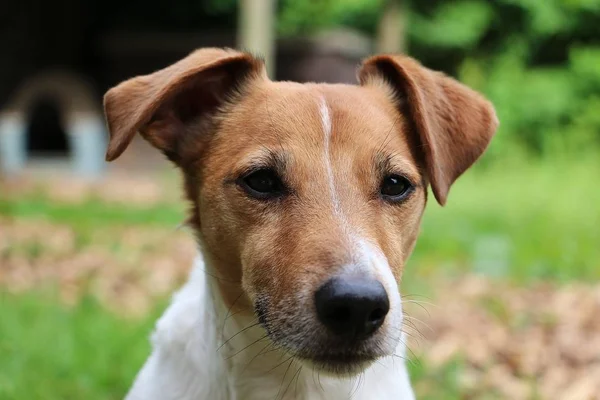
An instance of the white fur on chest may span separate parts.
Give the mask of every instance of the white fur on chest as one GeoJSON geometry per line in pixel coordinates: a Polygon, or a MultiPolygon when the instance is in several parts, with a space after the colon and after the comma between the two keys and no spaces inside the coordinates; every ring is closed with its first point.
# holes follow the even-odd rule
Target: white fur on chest
{"type": "Polygon", "coordinates": [[[410,400],[414,399],[404,362],[404,343],[395,356],[379,360],[358,377],[350,379],[334,378],[320,375],[307,366],[303,366],[272,345],[259,325],[251,327],[257,320],[228,315],[228,311],[213,292],[210,276],[206,275],[204,262],[198,257],[188,281],[180,291],[175,294],[171,304],[157,323],[155,332],[152,337],[153,351],[138,375],[128,395],[126,400],[263,400],[267,399],[328,400],[347,399],[410,400]]]}

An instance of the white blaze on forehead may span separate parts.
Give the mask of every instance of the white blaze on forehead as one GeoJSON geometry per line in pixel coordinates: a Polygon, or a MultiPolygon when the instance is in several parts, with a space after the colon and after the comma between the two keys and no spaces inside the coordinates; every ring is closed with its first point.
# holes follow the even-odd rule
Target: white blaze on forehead
{"type": "Polygon", "coordinates": [[[320,100],[319,109],[321,117],[324,133],[325,135],[326,143],[327,145],[331,136],[332,124],[329,111],[329,108],[324,97],[321,95],[320,100]]]}
{"type": "Polygon", "coordinates": [[[330,192],[335,212],[343,218],[339,197],[336,190],[332,165],[331,162],[330,146],[332,133],[332,122],[328,105],[324,96],[321,96],[319,100],[319,108],[324,136],[324,159],[329,187],[330,192]]]}

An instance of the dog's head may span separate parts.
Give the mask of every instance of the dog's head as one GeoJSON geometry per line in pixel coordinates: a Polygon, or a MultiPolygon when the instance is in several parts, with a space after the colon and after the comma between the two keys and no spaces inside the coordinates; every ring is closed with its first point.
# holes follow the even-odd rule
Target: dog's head
{"type": "MultiPolygon", "coordinates": [[[[191,220],[210,263],[224,282],[241,282],[242,297],[251,307],[271,339],[292,354],[332,373],[355,373],[378,358],[394,353],[401,333],[402,311],[398,288],[404,265],[415,244],[429,184],[438,202],[444,203],[451,185],[484,151],[498,126],[493,106],[478,94],[450,78],[427,69],[406,56],[382,55],[365,60],[359,71],[360,85],[303,84],[269,81],[262,62],[249,54],[223,49],[202,49],[166,69],[121,83],[105,95],[105,109],[111,136],[106,160],[117,159],[138,132],[183,171],[187,196],[192,204],[191,220]]],[[[230,306],[239,296],[222,284],[220,293],[230,306]]]]}

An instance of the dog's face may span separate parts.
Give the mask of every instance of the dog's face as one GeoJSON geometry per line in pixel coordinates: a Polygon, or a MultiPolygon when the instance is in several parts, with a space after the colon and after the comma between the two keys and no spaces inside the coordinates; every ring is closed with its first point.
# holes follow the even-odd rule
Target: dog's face
{"type": "MultiPolygon", "coordinates": [[[[428,70],[406,57],[379,56],[366,61],[359,72],[360,86],[271,82],[264,74],[262,63],[247,54],[216,49],[201,50],[165,70],[127,81],[109,91],[104,100],[111,136],[107,159],[118,158],[137,131],[169,157],[184,173],[187,194],[192,204],[190,223],[194,226],[207,257],[223,282],[240,282],[243,301],[249,304],[272,341],[324,371],[343,374],[357,373],[379,357],[394,354],[402,329],[401,299],[398,288],[403,267],[414,246],[426,200],[427,186],[431,185],[437,199],[443,204],[451,183],[481,155],[498,125],[491,105],[475,93],[451,79],[428,70]]],[[[239,301],[239,294],[222,284],[221,293],[227,305],[239,301]]]]}
{"type": "Polygon", "coordinates": [[[230,280],[240,281],[259,318],[272,338],[298,356],[329,366],[340,362],[339,368],[346,368],[394,351],[399,337],[402,318],[398,285],[404,263],[414,244],[426,196],[425,180],[409,144],[406,125],[385,92],[375,87],[309,85],[263,82],[253,87],[226,115],[216,132],[210,149],[195,168],[201,175],[198,195],[200,231],[206,249],[223,267],[220,271],[230,280]],[[325,290],[335,291],[328,298],[325,290]]]}

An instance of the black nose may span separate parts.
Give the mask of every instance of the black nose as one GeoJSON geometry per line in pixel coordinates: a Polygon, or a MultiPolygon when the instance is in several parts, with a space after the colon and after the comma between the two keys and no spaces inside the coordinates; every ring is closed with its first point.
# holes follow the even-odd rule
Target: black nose
{"type": "Polygon", "coordinates": [[[318,289],[315,295],[315,301],[318,318],[330,331],[339,336],[354,339],[365,338],[373,333],[382,325],[389,310],[389,300],[384,287],[379,281],[373,279],[354,277],[337,277],[329,280],[318,289]]]}

